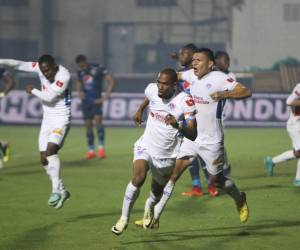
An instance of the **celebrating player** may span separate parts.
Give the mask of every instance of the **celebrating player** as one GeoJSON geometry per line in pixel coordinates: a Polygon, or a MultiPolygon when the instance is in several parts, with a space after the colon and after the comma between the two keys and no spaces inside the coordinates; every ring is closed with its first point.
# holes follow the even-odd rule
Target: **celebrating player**
{"type": "Polygon", "coordinates": [[[194,116],[195,108],[193,101],[191,97],[177,88],[177,75],[175,71],[167,68],[160,72],[156,83],[150,83],[145,90],[145,94],[146,98],[134,116],[134,119],[137,125],[141,125],[144,108],[149,104],[149,115],[144,133],[136,142],[134,146],[133,177],[127,186],[123,200],[122,216],[112,228],[112,232],[119,236],[125,230],[128,224],[131,210],[138,196],[140,188],[144,183],[149,168],[152,174],[152,180],[150,197],[146,200],[144,217],[148,217],[153,207],[160,198],[164,187],[168,180],[172,172],[175,162],[177,153],[182,140],[182,135],[192,140],[196,138],[197,133],[196,126],[196,121],[194,116]],[[183,128],[178,121],[184,119],[187,125],[183,128]]]}
{"type": "MultiPolygon", "coordinates": [[[[291,94],[287,99],[286,103],[290,108],[291,110],[289,118],[287,122],[287,130],[289,135],[292,142],[293,150],[289,150],[281,154],[274,157],[267,156],[265,159],[265,165],[268,175],[271,176],[273,175],[273,168],[279,163],[283,162],[300,157],[300,83],[298,83],[293,90],[291,94]]],[[[300,158],[297,162],[297,167],[296,176],[294,182],[294,186],[300,187],[300,158]]]]}
{"type": "Polygon", "coordinates": [[[104,146],[104,127],[102,123],[102,106],[103,102],[109,98],[113,89],[115,82],[113,78],[104,67],[100,66],[96,64],[92,64],[88,62],[86,56],[82,55],[78,55],[75,60],[79,68],[78,73],[77,91],[82,101],[82,105],[83,117],[85,122],[87,142],[88,146],[88,151],[86,154],[85,159],[89,160],[97,156],[95,150],[94,142],[93,121],[95,122],[98,138],[98,157],[101,159],[106,157],[104,146]],[[103,79],[108,82],[105,95],[102,96],[103,83],[103,79]]]}
{"type": "Polygon", "coordinates": [[[36,89],[31,85],[26,85],[26,92],[35,96],[42,100],[43,108],[43,117],[39,137],[39,149],[41,158],[41,162],[52,183],[52,193],[48,201],[48,205],[58,209],[62,207],[65,201],[70,197],[70,193],[65,188],[62,179],[60,179],[60,167],[61,165],[58,153],[62,146],[69,129],[70,123],[70,106],[71,102],[70,97],[70,74],[68,70],[61,65],[57,65],[54,59],[51,55],[43,55],[38,60],[38,62],[26,62],[10,59],[0,59],[0,64],[11,66],[20,71],[33,72],[37,74],[41,82],[41,90],[36,89]]]}
{"type": "Polygon", "coordinates": [[[249,216],[249,212],[246,200],[246,196],[244,192],[240,192],[234,182],[223,174],[224,156],[224,137],[222,125],[222,110],[225,99],[242,99],[250,96],[251,92],[243,85],[219,71],[211,71],[214,64],[214,54],[210,49],[202,48],[195,51],[193,58],[193,69],[182,73],[179,77],[191,83],[191,93],[196,107],[197,131],[198,136],[193,144],[183,141],[176,162],[175,168],[170,179],[164,189],[162,197],[151,212],[148,220],[144,222],[145,226],[149,228],[153,227],[157,222],[167,202],[171,196],[175,183],[192,160],[198,155],[204,160],[212,182],[219,188],[223,190],[233,198],[237,207],[240,217],[241,222],[246,222],[249,216]]]}

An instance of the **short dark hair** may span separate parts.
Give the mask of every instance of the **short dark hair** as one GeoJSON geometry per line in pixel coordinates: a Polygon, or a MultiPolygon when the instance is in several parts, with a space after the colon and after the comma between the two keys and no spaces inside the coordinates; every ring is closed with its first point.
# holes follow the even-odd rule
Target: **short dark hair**
{"type": "Polygon", "coordinates": [[[161,69],[160,74],[166,74],[170,76],[172,82],[177,82],[178,80],[177,74],[175,70],[171,68],[166,68],[162,70],[161,69]]]}
{"type": "Polygon", "coordinates": [[[181,48],[184,49],[189,49],[193,51],[196,51],[197,50],[197,46],[195,44],[191,43],[187,44],[181,48]]]}
{"type": "Polygon", "coordinates": [[[46,63],[50,65],[55,65],[56,63],[54,57],[48,54],[43,54],[45,55],[40,56],[38,60],[38,62],[39,64],[46,63]]]}
{"type": "Polygon", "coordinates": [[[206,54],[210,61],[216,62],[215,61],[215,59],[213,51],[209,48],[199,48],[197,49],[196,49],[194,53],[202,53],[206,54]]]}
{"type": "Polygon", "coordinates": [[[85,56],[86,55],[80,54],[76,56],[75,61],[77,64],[84,61],[87,61],[87,57],[85,56]]]}
{"type": "Polygon", "coordinates": [[[215,59],[222,57],[225,57],[225,60],[229,61],[230,59],[229,54],[225,51],[217,51],[215,54],[215,59]]]}

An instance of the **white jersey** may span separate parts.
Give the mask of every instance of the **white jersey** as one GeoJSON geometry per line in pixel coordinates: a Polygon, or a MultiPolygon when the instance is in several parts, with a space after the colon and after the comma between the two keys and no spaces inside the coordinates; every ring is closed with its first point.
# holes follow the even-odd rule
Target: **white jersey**
{"type": "Polygon", "coordinates": [[[53,82],[48,81],[40,70],[38,62],[28,62],[20,61],[12,59],[0,59],[0,64],[11,66],[18,70],[37,73],[40,79],[41,85],[41,90],[35,89],[32,90],[32,94],[36,96],[42,100],[43,104],[44,116],[52,115],[59,116],[70,116],[71,96],[70,88],[71,75],[67,69],[60,65],[56,74],[53,82]]]}
{"type": "Polygon", "coordinates": [[[178,130],[174,128],[170,125],[166,125],[165,121],[165,117],[169,114],[173,115],[176,119],[178,121],[185,119],[189,119],[193,115],[195,111],[195,107],[193,101],[189,95],[183,92],[176,93],[173,97],[168,100],[164,100],[158,96],[158,88],[156,83],[150,83],[145,90],[145,95],[149,101],[149,113],[146,126],[144,133],[142,137],[143,142],[148,149],[150,154],[154,157],[160,159],[173,158],[177,156],[179,148],[182,138],[178,136],[178,130]]]}
{"type": "Polygon", "coordinates": [[[210,95],[217,92],[223,91],[230,90],[234,89],[237,84],[235,80],[229,77],[224,73],[220,71],[212,71],[206,75],[199,79],[195,76],[193,69],[181,73],[181,78],[191,83],[191,94],[195,103],[196,109],[197,129],[198,135],[195,141],[200,144],[213,144],[221,142],[223,138],[222,114],[225,100],[219,101],[214,101],[210,95]]]}
{"type": "MultiPolygon", "coordinates": [[[[300,83],[298,83],[294,88],[292,92],[288,98],[287,99],[286,104],[289,105],[295,100],[299,100],[300,98],[300,83]]],[[[300,106],[291,106],[290,108],[291,110],[290,115],[290,119],[300,118],[300,106]]]]}

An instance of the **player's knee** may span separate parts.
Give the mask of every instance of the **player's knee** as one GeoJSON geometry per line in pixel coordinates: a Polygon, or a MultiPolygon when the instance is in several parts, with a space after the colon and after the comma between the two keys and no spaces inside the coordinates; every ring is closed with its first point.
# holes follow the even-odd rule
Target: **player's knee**
{"type": "Polygon", "coordinates": [[[300,150],[294,150],[294,154],[296,158],[300,158],[300,150]]]}

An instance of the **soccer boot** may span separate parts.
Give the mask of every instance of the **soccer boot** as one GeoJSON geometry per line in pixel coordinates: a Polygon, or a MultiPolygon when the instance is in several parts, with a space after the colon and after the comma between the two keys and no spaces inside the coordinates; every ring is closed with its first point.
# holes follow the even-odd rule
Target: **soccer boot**
{"type": "Polygon", "coordinates": [[[190,191],[182,192],[181,195],[185,196],[196,197],[203,196],[204,194],[201,187],[193,187],[190,191]]]}
{"type": "Polygon", "coordinates": [[[86,161],[87,160],[90,160],[97,157],[96,152],[91,150],[92,151],[88,151],[85,156],[86,161]]]}
{"type": "Polygon", "coordinates": [[[247,221],[249,217],[249,210],[246,200],[246,194],[243,192],[241,192],[241,201],[238,206],[237,204],[237,209],[239,213],[240,217],[240,221],[243,223],[247,222],[247,221]]]}
{"type": "Polygon", "coordinates": [[[10,150],[9,145],[10,144],[6,143],[2,145],[3,155],[3,160],[4,162],[8,162],[10,157],[10,150]]]}
{"type": "Polygon", "coordinates": [[[214,185],[210,184],[209,186],[208,184],[208,191],[211,196],[214,197],[218,196],[219,194],[218,190],[214,185]]]}
{"type": "Polygon", "coordinates": [[[300,187],[300,180],[295,179],[293,183],[294,186],[296,187],[300,187]]]}
{"type": "Polygon", "coordinates": [[[267,173],[269,176],[273,176],[273,169],[275,164],[273,163],[272,158],[273,157],[268,156],[266,158],[265,156],[264,162],[267,173]]]}
{"type": "Polygon", "coordinates": [[[137,220],[134,222],[135,226],[142,228],[143,228],[143,218],[139,220],[137,220]]]}
{"type": "Polygon", "coordinates": [[[3,168],[3,162],[1,158],[0,161],[0,169],[3,168]]]}
{"type": "Polygon", "coordinates": [[[57,204],[55,206],[56,209],[59,209],[63,207],[65,201],[67,201],[71,196],[70,192],[66,190],[63,190],[61,193],[61,197],[57,204]]]}
{"type": "Polygon", "coordinates": [[[55,207],[58,203],[61,198],[61,194],[56,192],[55,192],[51,194],[49,199],[48,201],[48,205],[51,206],[55,207]]]}
{"type": "Polygon", "coordinates": [[[100,159],[104,159],[106,157],[106,153],[104,148],[102,147],[98,149],[98,158],[100,159]]]}
{"type": "Polygon", "coordinates": [[[128,224],[127,220],[120,218],[117,222],[111,229],[112,232],[117,235],[121,235],[126,228],[127,228],[128,224]]]}

